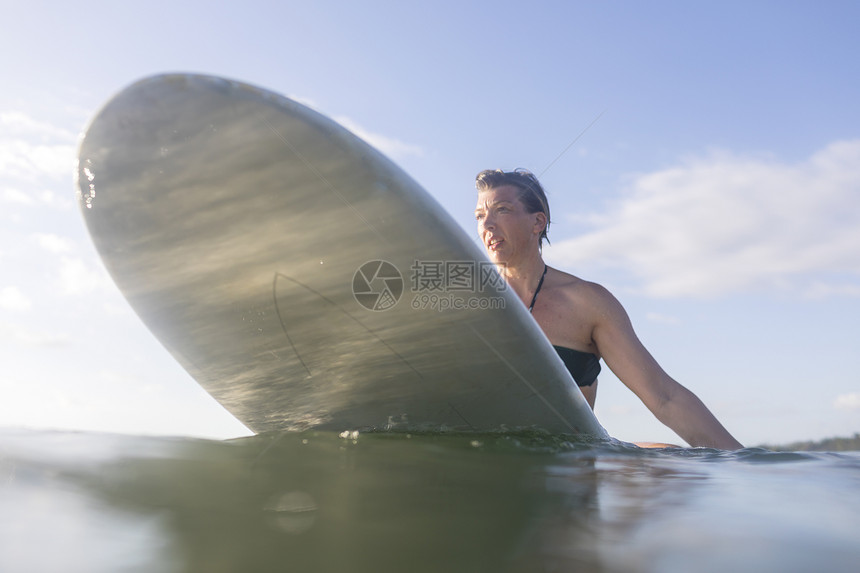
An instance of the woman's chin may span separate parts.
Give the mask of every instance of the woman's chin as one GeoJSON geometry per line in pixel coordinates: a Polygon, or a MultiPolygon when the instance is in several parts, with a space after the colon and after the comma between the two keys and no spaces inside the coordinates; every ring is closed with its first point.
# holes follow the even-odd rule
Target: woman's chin
{"type": "Polygon", "coordinates": [[[490,261],[498,265],[506,264],[507,258],[504,254],[497,251],[489,251],[488,249],[487,253],[490,261]]]}

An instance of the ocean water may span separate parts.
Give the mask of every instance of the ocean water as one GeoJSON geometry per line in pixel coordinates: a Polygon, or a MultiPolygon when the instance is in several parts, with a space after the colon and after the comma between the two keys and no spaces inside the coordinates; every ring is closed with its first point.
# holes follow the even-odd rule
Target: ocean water
{"type": "Polygon", "coordinates": [[[0,433],[0,572],[17,572],[409,572],[739,572],[854,572],[860,570],[860,453],[778,453],[754,448],[731,453],[708,449],[643,450],[618,442],[584,443],[538,434],[274,433],[228,441],[220,441],[6,430],[0,433]]]}

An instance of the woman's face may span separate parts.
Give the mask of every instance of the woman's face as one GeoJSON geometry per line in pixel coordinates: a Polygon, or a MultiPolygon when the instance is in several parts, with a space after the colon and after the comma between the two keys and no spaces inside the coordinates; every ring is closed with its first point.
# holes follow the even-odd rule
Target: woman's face
{"type": "Polygon", "coordinates": [[[520,190],[513,186],[507,185],[479,192],[475,213],[478,233],[492,261],[498,264],[515,265],[537,252],[540,234],[545,225],[546,218],[543,213],[527,213],[523,204],[519,198],[520,190]]]}

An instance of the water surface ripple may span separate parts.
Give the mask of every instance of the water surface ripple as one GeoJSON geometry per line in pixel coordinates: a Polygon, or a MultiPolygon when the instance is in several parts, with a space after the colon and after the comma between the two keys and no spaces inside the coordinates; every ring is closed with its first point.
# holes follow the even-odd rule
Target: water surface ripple
{"type": "Polygon", "coordinates": [[[505,572],[592,571],[596,572],[855,571],[860,557],[860,453],[773,452],[757,448],[730,452],[708,449],[644,450],[616,441],[586,443],[540,434],[273,433],[223,442],[202,440],[6,430],[0,433],[0,571],[116,572],[121,571],[208,572],[234,571],[347,572],[505,572]]]}

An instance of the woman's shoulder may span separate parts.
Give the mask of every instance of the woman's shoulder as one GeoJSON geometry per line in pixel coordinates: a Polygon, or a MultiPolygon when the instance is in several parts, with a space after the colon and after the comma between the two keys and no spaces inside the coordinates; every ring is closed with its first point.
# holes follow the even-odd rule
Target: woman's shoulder
{"type": "Polygon", "coordinates": [[[556,296],[581,311],[585,309],[589,309],[602,314],[614,310],[623,310],[619,302],[611,292],[601,284],[592,281],[586,280],[574,275],[554,268],[554,289],[556,296]]]}
{"type": "Polygon", "coordinates": [[[598,283],[583,279],[567,272],[552,268],[553,274],[553,288],[568,297],[582,298],[596,301],[607,297],[614,298],[610,292],[604,287],[598,283]]]}

